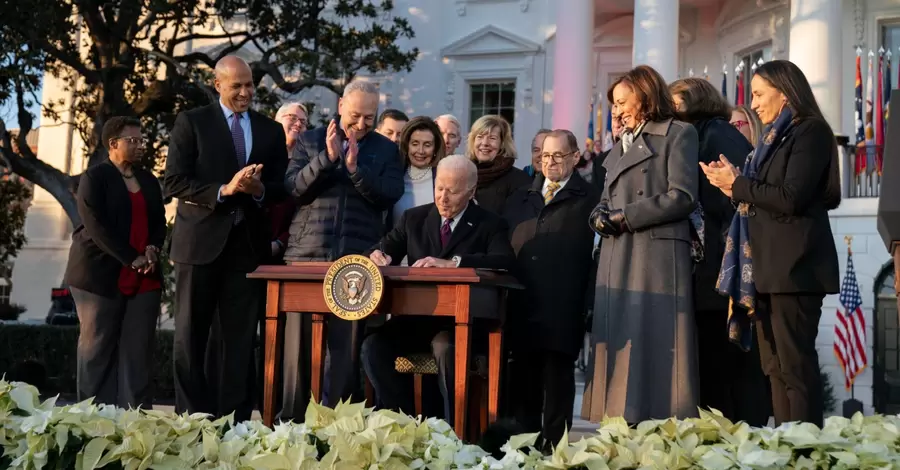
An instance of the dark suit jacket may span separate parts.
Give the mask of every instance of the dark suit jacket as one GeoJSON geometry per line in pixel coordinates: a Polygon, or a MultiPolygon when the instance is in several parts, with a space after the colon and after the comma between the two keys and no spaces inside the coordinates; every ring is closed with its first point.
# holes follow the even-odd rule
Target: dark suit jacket
{"type": "MultiPolygon", "coordinates": [[[[725,239],[734,215],[735,209],[730,200],[717,188],[713,186],[701,171],[698,197],[704,211],[705,234],[704,247],[705,259],[696,266],[694,273],[694,289],[695,311],[723,311],[728,308],[729,299],[716,291],[716,283],[721,266],[724,253],[725,239]]],[[[697,130],[699,139],[699,161],[707,164],[718,160],[721,153],[734,165],[742,169],[748,155],[752,151],[752,147],[744,136],[725,119],[720,117],[698,121],[693,124],[697,130]]]]}
{"type": "Polygon", "coordinates": [[[506,222],[498,216],[481,208],[477,204],[470,203],[453,231],[447,246],[442,248],[440,238],[441,217],[434,203],[413,208],[405,211],[396,225],[380,242],[366,253],[379,249],[392,258],[392,265],[399,265],[405,256],[411,264],[420,259],[430,256],[442,259],[450,259],[454,256],[460,256],[460,267],[511,270],[516,259],[509,242],[506,222]]]}
{"type": "Polygon", "coordinates": [[[818,293],[833,294],[839,292],[839,269],[836,249],[827,211],[836,207],[840,200],[840,185],[836,141],[829,125],[823,119],[807,118],[793,127],[782,140],[774,154],[763,166],[754,180],[740,175],[732,184],[733,199],[751,203],[749,231],[753,260],[754,282],[759,293],[818,293]]]}
{"type": "MultiPolygon", "coordinates": [[[[131,202],[127,188],[118,169],[108,160],[88,169],[81,177],[76,198],[78,210],[82,222],[74,231],[64,280],[68,285],[107,297],[115,297],[118,292],[118,280],[122,266],[130,266],[138,256],[142,255],[130,245],[131,217],[131,202]]],[[[147,171],[135,168],[134,173],[140,185],[147,208],[149,244],[161,249],[166,236],[165,210],[162,202],[161,189],[158,179],[147,171]]],[[[157,268],[156,277],[161,272],[157,268]]]]}
{"type": "Polygon", "coordinates": [[[576,169],[563,187],[546,206],[542,194],[545,178],[538,173],[531,187],[520,188],[507,201],[504,217],[510,225],[511,243],[517,258],[514,274],[526,288],[509,292],[509,311],[516,313],[508,317],[511,346],[515,349],[537,349],[561,352],[574,357],[582,347],[584,331],[584,318],[587,310],[593,306],[595,264],[592,258],[594,234],[588,223],[590,214],[600,200],[601,193],[593,184],[586,182],[576,169]]]}
{"type": "MultiPolygon", "coordinates": [[[[222,252],[234,225],[235,209],[239,207],[243,210],[245,220],[240,226],[248,235],[248,254],[259,262],[270,255],[270,236],[262,205],[254,200],[250,194],[236,194],[226,198],[220,204],[217,199],[220,186],[228,183],[239,169],[229,126],[218,101],[210,105],[179,113],[171,132],[164,180],[166,197],[178,198],[177,214],[172,236],[170,259],[178,263],[200,265],[212,263],[222,252]]],[[[283,179],[288,160],[284,131],[280,124],[252,110],[249,112],[252,137],[252,148],[246,163],[263,165],[262,180],[265,186],[264,203],[273,203],[285,198],[283,179]]]]}

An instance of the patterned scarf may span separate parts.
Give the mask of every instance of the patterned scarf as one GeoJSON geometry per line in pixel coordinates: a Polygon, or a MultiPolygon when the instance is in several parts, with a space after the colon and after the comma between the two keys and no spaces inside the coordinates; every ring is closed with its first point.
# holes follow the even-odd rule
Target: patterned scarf
{"type": "MultiPolygon", "coordinates": [[[[729,229],[726,239],[725,251],[717,283],[717,291],[729,298],[729,308],[727,324],[727,332],[730,341],[738,345],[744,352],[749,351],[752,339],[752,331],[750,323],[755,314],[756,289],[753,277],[752,256],[748,226],[752,206],[746,202],[740,202],[729,229]],[[738,308],[745,310],[743,315],[736,314],[738,308]]],[[[765,128],[760,141],[753,152],[749,155],[744,168],[743,175],[752,180],[756,178],[761,168],[774,153],[782,139],[793,125],[793,114],[786,105],[776,120],[765,128]]]]}

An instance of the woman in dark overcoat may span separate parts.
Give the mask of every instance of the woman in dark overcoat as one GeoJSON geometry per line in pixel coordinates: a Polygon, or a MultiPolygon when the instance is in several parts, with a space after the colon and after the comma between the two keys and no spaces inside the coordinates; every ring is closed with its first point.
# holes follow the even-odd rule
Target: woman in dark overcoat
{"type": "MultiPolygon", "coordinates": [[[[743,345],[729,337],[727,324],[729,299],[717,291],[716,286],[725,246],[725,237],[732,220],[735,210],[730,200],[701,174],[699,188],[699,202],[703,209],[704,235],[704,256],[694,267],[694,293],[695,315],[698,331],[698,348],[700,372],[700,407],[718,409],[728,418],[734,421],[744,421],[753,426],[765,426],[768,422],[771,406],[766,404],[768,392],[765,378],[761,371],[758,348],[750,341],[743,345]]],[[[740,169],[753,147],[739,130],[729,122],[733,111],[724,96],[707,79],[691,77],[674,81],[669,87],[680,116],[696,128],[699,139],[699,162],[708,163],[719,161],[722,155],[740,169]]]]}
{"type": "Polygon", "coordinates": [[[698,136],[692,125],[676,120],[672,98],[662,77],[649,66],[638,66],[613,83],[608,93],[615,115],[621,118],[625,133],[603,162],[607,170],[606,185],[600,203],[591,215],[590,224],[603,237],[596,283],[591,345],[592,379],[586,384],[582,415],[586,419],[597,422],[608,416],[622,416],[629,423],[658,418],[695,416],[697,412],[698,371],[692,297],[692,264],[690,215],[695,209],[698,191],[698,136]]]}
{"type": "Polygon", "coordinates": [[[556,130],[547,134],[542,146],[541,169],[530,186],[517,190],[507,201],[504,217],[509,223],[512,244],[517,260],[514,274],[526,287],[522,290],[511,292],[509,297],[508,338],[514,360],[511,372],[515,393],[515,416],[528,432],[542,431],[545,441],[555,445],[572,422],[575,393],[574,363],[583,342],[585,313],[589,307],[585,301],[593,297],[592,279],[594,234],[586,222],[591,212],[599,201],[600,191],[581,177],[575,166],[579,158],[578,141],[570,131],[556,130]]]}

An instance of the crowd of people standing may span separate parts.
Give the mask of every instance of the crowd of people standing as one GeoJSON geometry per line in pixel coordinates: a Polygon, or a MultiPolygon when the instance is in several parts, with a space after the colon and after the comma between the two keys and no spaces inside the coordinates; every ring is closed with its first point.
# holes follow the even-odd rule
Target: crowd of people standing
{"type": "MultiPolygon", "coordinates": [[[[251,70],[243,60],[230,55],[217,64],[214,78],[220,101],[179,114],[171,131],[163,185],[138,165],[144,146],[139,121],[122,116],[108,120],[102,135],[110,160],[87,170],[78,188],[78,208],[83,222],[74,232],[67,275],[82,323],[78,349],[78,396],[123,406],[151,406],[152,339],[160,309],[159,255],[166,234],[163,198],[179,200],[169,254],[176,274],[174,366],[177,411],[249,419],[259,392],[253,352],[264,302],[263,286],[245,276],[261,264],[332,261],[349,254],[364,254],[380,265],[509,270],[525,287],[510,293],[506,328],[511,386],[505,409],[528,431],[541,431],[545,442],[556,442],[572,423],[575,394],[574,364],[588,332],[588,376],[581,415],[594,423],[608,416],[622,416],[627,422],[696,415],[698,406],[717,408],[727,417],[761,427],[769,420],[822,423],[823,407],[815,340],[824,295],[838,292],[838,260],[826,212],[840,204],[836,142],[800,69],[786,60],[759,65],[752,79],[752,106],[733,108],[707,80],[688,78],[668,84],[649,66],[638,66],[613,82],[608,91],[614,138],[612,149],[582,148],[569,129],[541,129],[532,139],[530,164],[519,170],[511,125],[499,115],[480,116],[466,133],[453,115],[409,117],[396,109],[378,113],[379,92],[372,83],[356,79],[345,87],[336,116],[326,125],[309,129],[309,117],[302,103],[285,103],[272,119],[250,109],[254,91],[251,70]]],[[[354,322],[328,317],[325,404],[361,397],[361,370],[375,388],[377,405],[412,413],[412,383],[393,369],[396,357],[414,352],[433,354],[439,370],[434,388],[442,402],[426,412],[453,421],[453,328],[435,318],[375,318],[354,322]]],[[[308,321],[299,313],[286,315],[281,420],[302,420],[309,397],[308,321]]]]}

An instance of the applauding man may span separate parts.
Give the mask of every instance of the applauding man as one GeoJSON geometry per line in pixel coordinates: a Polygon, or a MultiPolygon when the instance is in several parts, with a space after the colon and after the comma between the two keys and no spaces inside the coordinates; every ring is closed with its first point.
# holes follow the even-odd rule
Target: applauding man
{"type": "MultiPolygon", "coordinates": [[[[402,161],[397,146],[387,138],[373,131],[379,99],[378,91],[373,84],[363,81],[354,81],[347,85],[338,105],[339,116],[325,128],[312,129],[303,134],[288,166],[285,183],[298,205],[290,230],[290,236],[284,257],[286,262],[333,261],[346,255],[363,253],[384,235],[384,212],[400,199],[404,190],[402,161]]],[[[350,322],[331,315],[328,319],[328,364],[324,402],[333,407],[340,399],[360,398],[358,355],[364,322],[350,322]]],[[[295,396],[290,403],[286,396],[282,412],[282,419],[303,417],[307,400],[295,396]]],[[[285,362],[296,361],[300,351],[284,349],[285,362]]]]}
{"type": "Polygon", "coordinates": [[[179,114],[171,132],[164,180],[166,196],[179,199],[169,258],[175,262],[175,338],[174,347],[176,406],[178,412],[206,412],[220,417],[234,412],[238,421],[250,419],[252,400],[248,400],[248,371],[252,371],[252,341],[256,333],[261,285],[245,277],[271,252],[262,203],[277,201],[285,195],[282,180],[287,160],[284,131],[278,123],[249,109],[255,89],[249,65],[237,56],[228,56],[219,61],[215,69],[215,86],[220,95],[219,102],[179,114]],[[218,383],[209,383],[204,373],[204,360],[212,322],[217,323],[221,332],[218,383]]]}
{"type": "MultiPolygon", "coordinates": [[[[471,203],[477,185],[477,168],[473,162],[460,154],[443,158],[438,165],[434,188],[435,203],[409,209],[401,217],[394,229],[378,243],[369,256],[378,265],[399,264],[404,257],[408,257],[414,267],[511,269],[515,260],[508,238],[507,225],[501,218],[471,203]]],[[[453,356],[452,323],[444,319],[406,316],[392,319],[365,340],[362,353],[364,368],[383,407],[413,413],[412,381],[394,370],[394,361],[400,355],[431,350],[438,364],[440,389],[444,399],[444,419],[452,421],[453,356]]]]}

